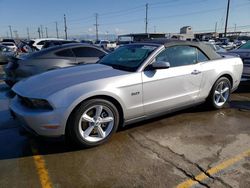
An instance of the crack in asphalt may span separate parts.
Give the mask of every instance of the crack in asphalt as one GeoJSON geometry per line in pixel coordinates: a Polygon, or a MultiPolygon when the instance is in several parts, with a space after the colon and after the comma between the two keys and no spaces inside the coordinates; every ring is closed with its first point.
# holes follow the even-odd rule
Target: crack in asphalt
{"type": "MultiPolygon", "coordinates": [[[[223,181],[221,178],[217,177],[215,177],[211,175],[208,173],[207,172],[208,170],[212,168],[212,164],[214,163],[214,161],[210,163],[209,162],[207,170],[205,170],[206,175],[209,176],[215,180],[216,180],[218,181],[226,187],[228,188],[232,188],[232,186],[223,181]]],[[[220,158],[221,152],[222,152],[226,145],[227,144],[223,144],[220,149],[216,152],[216,156],[214,156],[218,159],[220,158]]]]}
{"type": "Polygon", "coordinates": [[[225,182],[220,178],[218,177],[214,177],[214,179],[218,181],[226,187],[229,188],[233,188],[233,187],[225,182]]]}
{"type": "MultiPolygon", "coordinates": [[[[182,158],[183,160],[184,161],[191,165],[195,166],[199,171],[205,174],[208,178],[208,179],[212,180],[213,184],[216,181],[220,182],[223,185],[228,188],[232,188],[232,186],[223,181],[221,178],[217,177],[215,177],[209,173],[197,163],[193,162],[186,158],[184,154],[180,154],[174,151],[170,148],[168,146],[164,146],[159,143],[156,141],[144,135],[142,132],[138,131],[136,132],[139,134],[149,141],[152,142],[160,147],[162,147],[165,149],[166,149],[173,154],[178,156],[182,158]]],[[[209,185],[203,182],[196,179],[194,174],[190,173],[186,170],[180,167],[173,162],[165,159],[160,156],[160,154],[155,151],[151,148],[140,142],[130,133],[128,133],[129,136],[134,140],[135,140],[137,144],[146,149],[151,151],[153,153],[160,159],[169,164],[173,166],[178,170],[182,172],[186,177],[190,178],[195,181],[201,185],[205,187],[210,187],[209,185]]],[[[216,157],[219,158],[224,147],[225,147],[224,143],[221,148],[216,152],[216,157]]],[[[212,163],[208,164],[210,165],[214,164],[212,163]]]]}
{"type": "MultiPolygon", "coordinates": [[[[216,152],[215,158],[218,159],[219,159],[222,151],[226,145],[224,144],[223,144],[220,149],[216,152]]],[[[207,170],[211,169],[213,164],[216,162],[214,161],[213,161],[207,165],[207,170]]]]}
{"type": "MultiPolygon", "coordinates": [[[[200,181],[195,178],[195,174],[194,176],[193,174],[188,172],[171,161],[167,160],[164,158],[162,158],[160,154],[155,151],[151,148],[143,144],[136,139],[132,134],[128,133],[129,137],[131,138],[139,145],[143,148],[148,150],[154,154],[160,159],[166,163],[172,165],[174,167],[178,170],[182,172],[185,176],[195,181],[201,185],[202,186],[208,188],[210,188],[210,186],[200,181]]],[[[147,139],[152,142],[151,139],[148,138],[144,135],[140,133],[141,135],[147,139]]],[[[156,142],[154,141],[153,141],[154,143],[156,142]]]]}

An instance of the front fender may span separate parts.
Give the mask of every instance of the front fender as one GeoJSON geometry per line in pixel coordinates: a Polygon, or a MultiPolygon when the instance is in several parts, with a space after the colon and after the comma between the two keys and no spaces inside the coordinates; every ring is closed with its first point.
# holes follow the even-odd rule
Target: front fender
{"type": "MultiPolygon", "coordinates": [[[[116,91],[112,92],[104,90],[92,91],[89,90],[89,92],[82,92],[80,95],[78,91],[68,93],[68,89],[67,91],[65,90],[51,96],[48,100],[54,108],[61,108],[65,109],[64,113],[61,118],[61,124],[66,127],[67,121],[70,115],[75,108],[82,102],[90,98],[97,96],[106,96],[111,97],[117,101],[121,106],[124,113],[126,113],[125,106],[125,105],[119,96],[115,94],[116,91]]],[[[123,115],[126,116],[126,114],[123,115]]]]}

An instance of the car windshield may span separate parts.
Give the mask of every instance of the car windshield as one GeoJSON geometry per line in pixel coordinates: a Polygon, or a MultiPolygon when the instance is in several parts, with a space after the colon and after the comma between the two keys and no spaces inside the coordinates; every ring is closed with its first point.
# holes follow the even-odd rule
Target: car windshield
{"type": "Polygon", "coordinates": [[[250,42],[248,42],[239,47],[239,49],[250,49],[250,42]]]}
{"type": "Polygon", "coordinates": [[[124,70],[133,72],[137,70],[138,68],[142,63],[157,47],[158,46],[151,45],[135,44],[133,45],[128,45],[122,46],[117,49],[116,50],[99,61],[100,64],[111,66],[116,69],[124,70]]]}

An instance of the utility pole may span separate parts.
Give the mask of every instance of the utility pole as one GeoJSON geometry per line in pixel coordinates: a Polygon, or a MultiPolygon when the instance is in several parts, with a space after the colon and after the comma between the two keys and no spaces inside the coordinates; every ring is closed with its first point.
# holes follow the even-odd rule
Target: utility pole
{"type": "Polygon", "coordinates": [[[9,27],[11,39],[13,39],[12,29],[11,25],[7,26],[9,27]]]}
{"type": "Polygon", "coordinates": [[[98,41],[98,25],[99,27],[98,20],[98,14],[96,12],[95,17],[95,21],[96,21],[94,25],[96,28],[96,41],[98,41]]]}
{"type": "Polygon", "coordinates": [[[27,26],[27,34],[28,40],[30,40],[30,36],[29,29],[27,26]]]}
{"type": "Polygon", "coordinates": [[[44,38],[44,36],[43,33],[44,35],[43,29],[43,25],[41,25],[40,28],[41,33],[41,37],[44,38]]]}
{"type": "Polygon", "coordinates": [[[235,23],[234,26],[234,32],[236,32],[237,25],[235,23]]]}
{"type": "Polygon", "coordinates": [[[58,25],[57,21],[55,22],[56,26],[56,32],[57,38],[59,38],[58,31],[58,25]]]}
{"type": "Polygon", "coordinates": [[[37,30],[39,37],[40,38],[41,38],[41,34],[40,27],[38,27],[38,32],[37,30]]]}
{"type": "Polygon", "coordinates": [[[15,30],[12,32],[15,34],[15,38],[18,39],[19,39],[18,32],[19,31],[15,30]]]}
{"type": "Polygon", "coordinates": [[[215,34],[217,31],[217,21],[215,24],[215,34]]]}
{"type": "Polygon", "coordinates": [[[228,36],[227,35],[227,30],[228,20],[229,14],[230,4],[230,0],[228,0],[227,7],[226,19],[225,26],[224,37],[228,36]]]}
{"type": "Polygon", "coordinates": [[[46,38],[48,38],[48,29],[49,28],[45,27],[46,34],[46,38]]]}
{"type": "Polygon", "coordinates": [[[146,3],[146,12],[145,25],[145,33],[148,33],[148,3],[146,3]]]}
{"type": "Polygon", "coordinates": [[[156,26],[154,26],[154,33],[156,33],[156,26]]]}
{"type": "Polygon", "coordinates": [[[66,41],[68,37],[67,34],[67,28],[66,15],[64,13],[64,25],[65,37],[66,41]]]}

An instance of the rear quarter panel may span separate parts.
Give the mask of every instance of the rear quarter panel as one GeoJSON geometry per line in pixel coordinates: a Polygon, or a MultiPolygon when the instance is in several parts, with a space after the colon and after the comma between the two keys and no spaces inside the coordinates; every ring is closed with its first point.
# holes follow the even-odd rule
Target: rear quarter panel
{"type": "Polygon", "coordinates": [[[241,59],[237,57],[233,57],[235,58],[224,58],[216,60],[209,61],[201,63],[201,70],[203,75],[202,79],[201,84],[200,98],[204,99],[207,98],[214,84],[218,79],[224,75],[229,75],[232,79],[232,90],[235,90],[238,86],[240,82],[242,74],[243,68],[243,64],[241,59]]]}

